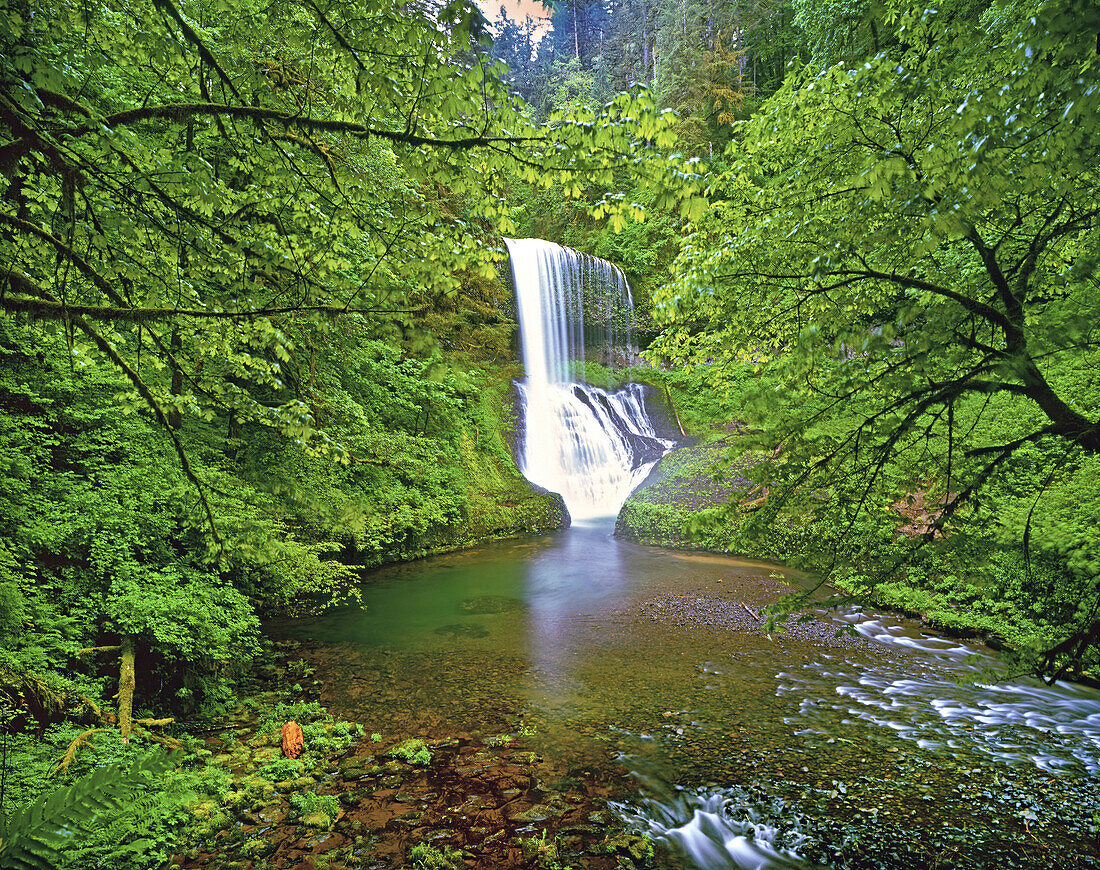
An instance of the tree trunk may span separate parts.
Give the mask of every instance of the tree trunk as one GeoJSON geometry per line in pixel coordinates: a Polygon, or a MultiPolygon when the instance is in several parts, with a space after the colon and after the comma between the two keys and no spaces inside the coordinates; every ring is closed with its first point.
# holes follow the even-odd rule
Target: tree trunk
{"type": "Polygon", "coordinates": [[[574,19],[573,23],[575,51],[575,55],[579,63],[579,47],[578,24],[578,16],[576,0],[573,0],[573,7],[574,19]]]}
{"type": "Polygon", "coordinates": [[[121,642],[121,663],[118,698],[119,720],[119,725],[122,741],[128,743],[132,727],[132,721],[133,699],[135,687],[135,657],[132,635],[123,635],[121,642]]]}
{"type": "MultiPolygon", "coordinates": [[[[170,393],[174,398],[181,395],[183,388],[183,371],[176,365],[172,370],[170,393]]],[[[182,358],[182,341],[178,326],[175,326],[172,331],[170,342],[170,347],[172,354],[177,362],[182,358]]],[[[169,407],[167,416],[169,425],[177,430],[181,424],[181,413],[177,404],[173,404],[169,407]]]]}

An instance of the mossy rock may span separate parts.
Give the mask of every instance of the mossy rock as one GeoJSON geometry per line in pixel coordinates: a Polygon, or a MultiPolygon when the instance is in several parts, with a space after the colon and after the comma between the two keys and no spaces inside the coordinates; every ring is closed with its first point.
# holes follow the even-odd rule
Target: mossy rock
{"type": "Polygon", "coordinates": [[[460,603],[459,610],[465,613],[478,615],[495,614],[527,610],[527,604],[520,599],[506,596],[490,595],[484,595],[467,599],[460,603]]]}
{"type": "Polygon", "coordinates": [[[316,811],[301,817],[301,822],[310,827],[321,829],[327,829],[331,827],[333,820],[326,812],[316,811]]]}
{"type": "Polygon", "coordinates": [[[426,766],[431,763],[431,755],[424,741],[416,738],[412,738],[389,750],[388,755],[414,765],[426,766]]]}

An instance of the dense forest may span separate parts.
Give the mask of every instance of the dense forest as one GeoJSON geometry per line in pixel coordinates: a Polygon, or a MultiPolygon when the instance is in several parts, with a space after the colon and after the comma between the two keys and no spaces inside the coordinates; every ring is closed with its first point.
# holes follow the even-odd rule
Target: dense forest
{"type": "MultiPolygon", "coordinates": [[[[158,867],[218,827],[193,809],[236,788],[208,762],[199,735],[227,718],[275,654],[260,622],[351,604],[374,567],[563,526],[560,501],[525,482],[513,459],[518,332],[502,237],[543,237],[619,263],[632,283],[644,363],[627,372],[588,371],[593,382],[645,381],[664,392],[698,445],[668,459],[673,474],[716,497],[679,501],[641,492],[624,509],[636,539],[761,557],[811,569],[841,599],[872,601],[1002,645],[1017,672],[1081,679],[1097,676],[1100,626],[1100,10],[1091,0],[944,0],[936,6],[800,0],[568,0],[551,4],[548,28],[501,13],[494,25],[472,4],[378,0],[60,0],[0,0],[0,726],[4,735],[0,867],[158,867]]],[[[333,749],[356,733],[313,709],[315,744],[333,749]]],[[[800,590],[774,607],[774,620],[802,607],[817,590],[800,590]]]]}

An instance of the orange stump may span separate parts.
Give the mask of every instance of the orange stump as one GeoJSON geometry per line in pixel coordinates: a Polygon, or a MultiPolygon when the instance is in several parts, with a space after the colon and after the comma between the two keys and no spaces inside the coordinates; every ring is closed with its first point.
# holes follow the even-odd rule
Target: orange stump
{"type": "Polygon", "coordinates": [[[301,754],[304,748],[304,740],[302,728],[296,721],[289,721],[282,726],[282,748],[284,753],[287,758],[294,759],[298,758],[301,754]]]}

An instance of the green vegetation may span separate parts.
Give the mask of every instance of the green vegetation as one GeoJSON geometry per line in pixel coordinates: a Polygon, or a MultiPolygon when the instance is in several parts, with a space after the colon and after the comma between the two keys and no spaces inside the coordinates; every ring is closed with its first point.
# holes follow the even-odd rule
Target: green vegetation
{"type": "Polygon", "coordinates": [[[303,823],[310,826],[325,829],[330,828],[340,810],[340,801],[335,795],[321,795],[311,791],[293,793],[289,799],[291,804],[298,813],[303,823]]]}
{"type": "Polygon", "coordinates": [[[699,445],[680,448],[659,461],[642,487],[630,496],[620,512],[616,526],[616,534],[627,539],[666,546],[693,547],[724,551],[736,550],[736,541],[721,538],[730,531],[720,523],[707,522],[713,514],[720,513],[732,501],[747,501],[758,486],[744,476],[754,462],[751,454],[734,460],[738,438],[720,435],[699,445]]]}
{"type": "Polygon", "coordinates": [[[881,559],[908,498],[917,496],[927,507],[913,523],[914,544],[936,552],[943,569],[923,571],[927,578],[952,576],[987,589],[980,599],[994,600],[998,588],[961,566],[969,549],[1003,547],[1035,565],[1056,564],[1056,581],[1043,569],[1013,584],[1026,591],[1015,607],[1036,607],[1049,627],[1025,664],[1053,677],[1078,673],[1096,658],[1100,627],[1100,543],[1093,518],[1100,499],[1094,469],[1100,449],[1097,334],[1097,103],[1094,4],[1055,0],[1039,4],[993,5],[985,10],[896,10],[887,17],[897,41],[859,64],[809,65],[790,77],[751,119],[737,127],[727,167],[712,178],[713,208],[684,243],[673,280],[657,296],[657,315],[666,328],[649,352],[656,358],[697,365],[718,381],[751,365],[768,389],[753,396],[750,422],[765,432],[759,446],[775,457],[757,467],[773,494],[753,525],[785,524],[775,512],[780,501],[799,528],[815,523],[844,545],[824,567],[841,571],[850,589],[871,592],[912,557],[881,559]],[[872,549],[852,569],[851,539],[870,541],[872,549]]]}
{"type": "Polygon", "coordinates": [[[410,738],[390,750],[387,754],[413,765],[427,766],[431,764],[432,756],[424,741],[418,738],[410,738]]]}
{"type": "Polygon", "coordinates": [[[530,837],[523,840],[521,844],[525,857],[529,859],[538,870],[570,870],[569,866],[562,863],[556,842],[547,839],[547,832],[544,830],[539,837],[530,837]]]}
{"type": "Polygon", "coordinates": [[[416,843],[409,851],[408,857],[414,870],[461,870],[464,865],[461,852],[450,847],[446,846],[441,850],[428,844],[422,843],[416,843]]]}
{"type": "MultiPolygon", "coordinates": [[[[1095,674],[1100,653],[1100,151],[1100,9],[1088,0],[945,0],[937,7],[800,0],[557,3],[537,54],[531,25],[501,19],[494,43],[472,3],[212,0],[0,0],[0,710],[7,759],[0,816],[0,864],[163,867],[183,840],[209,836],[285,782],[301,783],[363,736],[310,701],[307,666],[285,667],[283,692],[252,746],[233,750],[256,769],[247,782],[190,736],[221,727],[255,664],[271,654],[260,620],[354,603],[368,568],[562,525],[561,500],[531,490],[511,459],[514,306],[501,275],[502,235],[541,235],[618,262],[635,284],[637,334],[651,364],[617,374],[591,361],[578,376],[609,387],[625,376],[659,389],[697,444],[666,459],[621,515],[620,531],[639,540],[730,551],[810,568],[844,594],[918,614],[950,631],[992,633],[1015,648],[1020,668],[1053,677],[1095,674]],[[289,761],[272,750],[285,720],[303,725],[306,755],[289,761]],[[158,742],[181,747],[171,770],[147,754],[158,742]]],[[[292,799],[305,824],[329,828],[340,805],[306,787],[292,799]]],[[[408,858],[424,868],[460,866],[460,857],[422,844],[408,858]]],[[[433,758],[424,740],[405,740],[390,756],[426,768],[433,758]]],[[[538,863],[557,865],[553,844],[533,844],[538,863]]],[[[806,603],[796,594],[775,615],[806,603]]]]}
{"type": "Polygon", "coordinates": [[[0,862],[6,867],[53,869],[62,859],[64,850],[72,845],[74,832],[95,833],[82,844],[83,848],[72,858],[79,867],[81,857],[89,852],[102,854],[102,846],[113,847],[104,858],[125,862],[128,853],[143,854],[145,843],[122,843],[121,835],[125,831],[134,831],[136,818],[153,808],[156,802],[143,798],[141,793],[150,791],[156,776],[162,775],[172,766],[163,750],[156,751],[134,762],[103,766],[77,779],[73,783],[25,804],[8,819],[0,819],[0,862]],[[122,827],[117,824],[118,817],[131,814],[122,827]]]}

